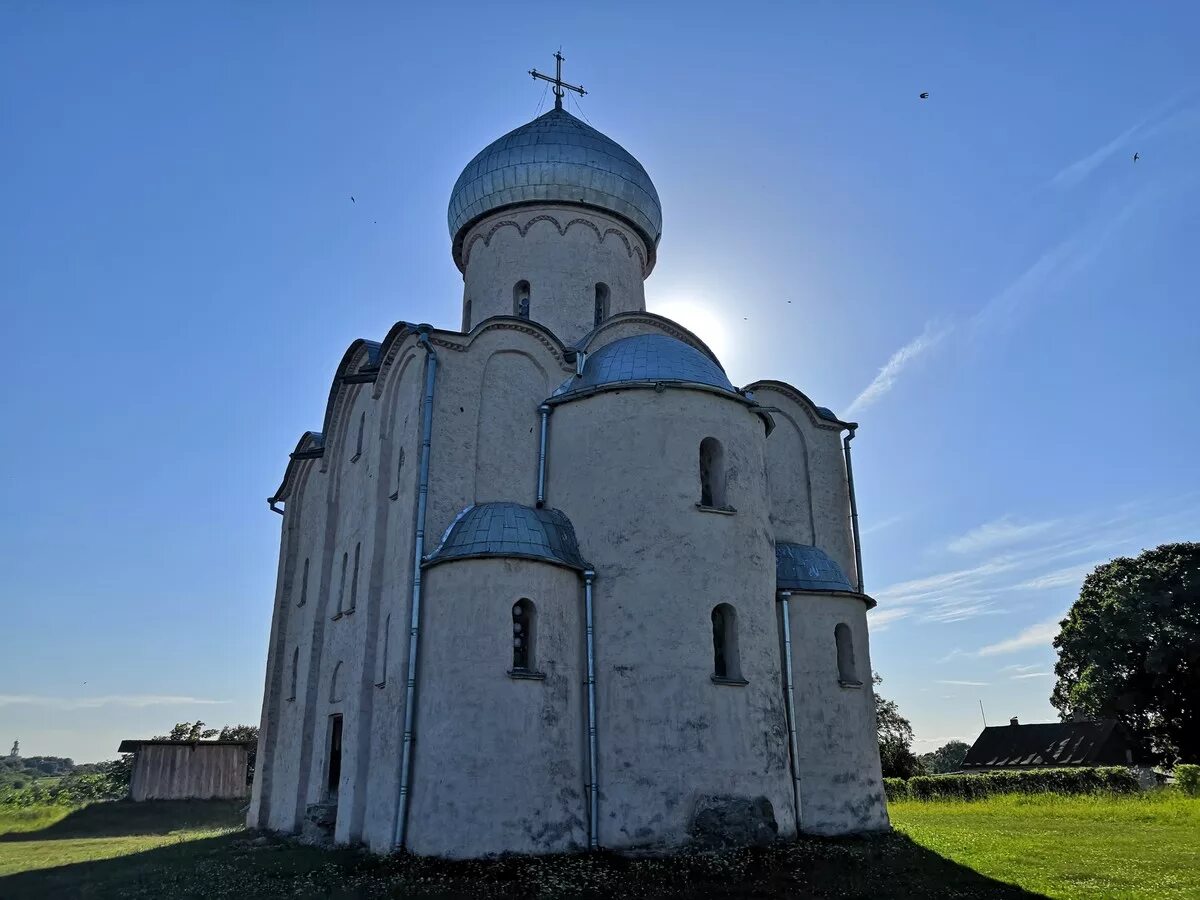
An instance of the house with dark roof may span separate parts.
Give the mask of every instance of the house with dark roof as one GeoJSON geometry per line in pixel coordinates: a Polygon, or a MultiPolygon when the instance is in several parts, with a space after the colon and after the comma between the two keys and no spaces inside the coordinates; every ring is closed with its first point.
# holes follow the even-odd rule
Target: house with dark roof
{"type": "Polygon", "coordinates": [[[1121,724],[1113,719],[1087,720],[1021,725],[1014,716],[1008,725],[986,727],[969,750],[961,767],[964,772],[1064,767],[1138,765],[1142,763],[1134,742],[1121,724]]]}

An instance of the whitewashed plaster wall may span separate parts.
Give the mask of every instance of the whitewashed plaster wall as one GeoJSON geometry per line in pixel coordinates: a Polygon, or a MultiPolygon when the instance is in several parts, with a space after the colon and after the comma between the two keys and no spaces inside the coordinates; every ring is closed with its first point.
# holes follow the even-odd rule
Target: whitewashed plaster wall
{"type": "Polygon", "coordinates": [[[480,220],[465,237],[464,306],[470,302],[470,327],[492,316],[514,316],[514,286],[524,280],[530,284],[530,318],[543,325],[569,345],[594,328],[595,284],[604,283],[609,289],[609,314],[645,309],[644,287],[646,248],[635,232],[620,220],[595,210],[558,204],[549,204],[502,211],[480,220]]]}
{"type": "Polygon", "coordinates": [[[576,572],[543,562],[519,559],[473,559],[447,562],[425,570],[429,601],[425,615],[421,665],[422,671],[409,822],[409,846],[416,853],[468,858],[502,850],[531,853],[559,852],[587,847],[584,762],[582,582],[576,572]],[[536,604],[535,668],[546,675],[544,681],[509,677],[513,650],[512,606],[524,597],[536,604]]]}
{"type": "Polygon", "coordinates": [[[653,390],[614,390],[560,405],[551,418],[548,505],[563,510],[575,525],[583,554],[596,569],[595,604],[600,786],[600,844],[612,848],[684,844],[697,804],[705,795],[764,796],[771,802],[781,835],[794,831],[778,639],[774,618],[775,568],[764,472],[765,423],[735,399],[695,390],[670,388],[660,393],[653,390]],[[714,683],[712,609],[723,601],[736,607],[743,685],[714,683]],[[700,511],[699,445],[708,436],[718,437],[724,448],[731,515],[700,511]]]}
{"type": "Polygon", "coordinates": [[[853,586],[857,584],[857,578],[846,474],[841,436],[844,430],[836,423],[819,420],[810,404],[797,392],[780,383],[756,383],[747,388],[762,406],[777,408],[780,412],[773,414],[777,426],[768,439],[766,448],[767,474],[771,499],[771,524],[776,540],[815,545],[837,562],[853,586]]]}
{"type": "Polygon", "coordinates": [[[823,835],[888,829],[888,819],[879,758],[865,602],[856,597],[830,594],[792,594],[790,611],[796,708],[802,830],[823,835]],[[846,623],[851,631],[858,685],[844,685],[840,681],[834,632],[839,623],[846,623]]]}

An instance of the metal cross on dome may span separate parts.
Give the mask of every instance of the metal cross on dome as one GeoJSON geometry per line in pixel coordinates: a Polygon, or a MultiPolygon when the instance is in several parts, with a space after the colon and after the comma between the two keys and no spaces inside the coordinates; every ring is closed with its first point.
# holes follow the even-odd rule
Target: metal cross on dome
{"type": "Polygon", "coordinates": [[[582,96],[588,92],[581,86],[577,86],[564,82],[561,78],[562,63],[565,59],[559,50],[554,55],[556,62],[556,74],[553,78],[534,69],[528,71],[533,78],[548,81],[554,85],[553,89],[555,97],[555,109],[562,110],[562,100],[565,95],[565,90],[572,90],[582,96]]]}

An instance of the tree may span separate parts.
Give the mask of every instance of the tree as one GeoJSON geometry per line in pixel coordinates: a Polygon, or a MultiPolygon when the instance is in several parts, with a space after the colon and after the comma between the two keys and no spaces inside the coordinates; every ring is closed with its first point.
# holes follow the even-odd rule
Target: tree
{"type": "Polygon", "coordinates": [[[1140,746],[1164,763],[1200,763],[1200,542],[1165,544],[1133,558],[1118,558],[1097,567],[1086,579],[1053,644],[1060,656],[1055,668],[1057,679],[1051,699],[1064,721],[1077,713],[1120,720],[1140,746]]]}
{"type": "Polygon", "coordinates": [[[970,744],[957,740],[951,740],[936,750],[922,755],[918,758],[928,772],[934,774],[942,774],[958,771],[961,767],[966,755],[970,748],[970,744]]]}
{"type": "MultiPolygon", "coordinates": [[[[901,715],[895,701],[885,699],[876,690],[875,701],[879,750],[883,776],[906,778],[925,773],[923,767],[911,749],[913,731],[910,722],[901,715]]],[[[882,677],[875,673],[872,680],[874,685],[882,684],[882,677]]]]}
{"type": "Polygon", "coordinates": [[[154,740],[185,741],[193,741],[214,738],[218,733],[218,729],[212,728],[205,728],[206,723],[199,720],[193,723],[189,722],[177,723],[168,735],[155,736],[154,740]]]}

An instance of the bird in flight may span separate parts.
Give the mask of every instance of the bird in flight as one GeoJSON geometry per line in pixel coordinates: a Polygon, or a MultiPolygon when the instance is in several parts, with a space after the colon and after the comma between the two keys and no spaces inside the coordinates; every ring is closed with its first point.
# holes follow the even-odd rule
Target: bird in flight
{"type": "Polygon", "coordinates": [[[356,201],[353,195],[351,195],[350,198],[352,202],[356,204],[356,201]]]}
{"type": "Polygon", "coordinates": [[[1133,161],[1135,162],[1139,160],[1140,159],[1140,155],[1137,151],[1133,156],[1133,161]]]}
{"type": "Polygon", "coordinates": [[[919,96],[920,99],[928,99],[930,93],[926,92],[922,92],[919,96]]]}

